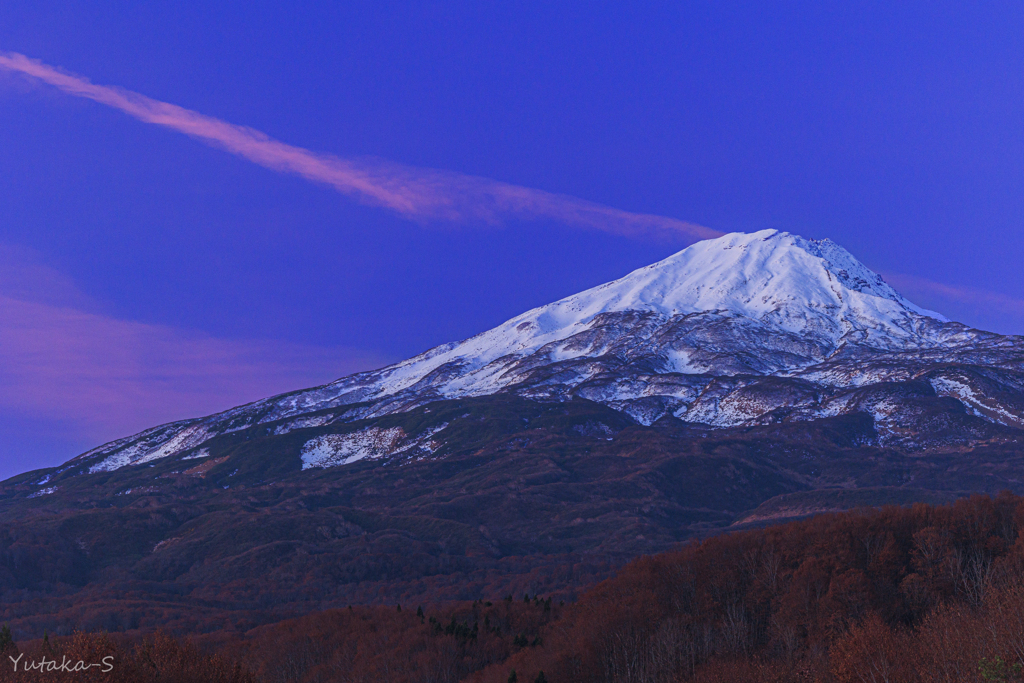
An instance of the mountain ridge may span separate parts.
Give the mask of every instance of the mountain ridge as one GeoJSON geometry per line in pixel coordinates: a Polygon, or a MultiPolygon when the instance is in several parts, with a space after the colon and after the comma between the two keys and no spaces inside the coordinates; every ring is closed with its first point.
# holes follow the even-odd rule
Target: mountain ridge
{"type": "MultiPolygon", "coordinates": [[[[1023,367],[1014,338],[975,330],[911,303],[839,245],[829,240],[815,241],[772,229],[748,234],[734,233],[695,244],[667,258],[612,281],[531,310],[464,341],[444,344],[391,366],[348,376],[322,386],[271,397],[209,416],[162,425],[91,450],[67,464],[89,462],[88,472],[109,471],[170,456],[202,457],[202,444],[218,435],[293,418],[276,432],[366,419],[404,411],[438,400],[511,392],[537,400],[567,400],[574,395],[611,406],[644,425],[667,415],[712,426],[730,426],[788,409],[788,419],[813,419],[838,414],[831,393],[884,381],[908,381],[939,361],[992,365],[1016,372],[1023,367]],[[777,400],[750,399],[750,386],[768,377],[785,378],[790,382],[777,400]],[[719,400],[700,402],[728,386],[731,390],[719,400]],[[301,416],[335,408],[338,413],[301,416]]],[[[940,377],[931,385],[936,392],[964,399],[978,393],[970,383],[940,377]]],[[[979,416],[1003,415],[1001,423],[1024,424],[1022,406],[997,403],[985,411],[972,407],[979,416]]],[[[349,452],[355,446],[339,441],[336,448],[349,452]]],[[[347,462],[325,454],[322,462],[347,462]]],[[[324,443],[307,448],[323,452],[324,443]]],[[[372,458],[388,451],[374,448],[372,458]]]]}

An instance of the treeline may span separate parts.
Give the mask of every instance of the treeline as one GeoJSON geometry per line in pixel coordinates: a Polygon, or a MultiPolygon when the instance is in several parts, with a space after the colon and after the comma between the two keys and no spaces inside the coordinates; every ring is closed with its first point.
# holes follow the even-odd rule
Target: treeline
{"type": "Polygon", "coordinates": [[[543,651],[517,653],[500,667],[492,667],[471,679],[480,683],[505,682],[512,668],[532,681],[543,670],[547,680],[561,682],[638,681],[833,681],[837,683],[1024,680],[1024,536],[1024,500],[1009,494],[994,498],[978,496],[944,507],[916,506],[828,515],[758,531],[716,537],[672,553],[641,559],[588,593],[552,628],[543,651]]]}
{"type": "Polygon", "coordinates": [[[1014,680],[1024,658],[1024,499],[1006,494],[994,498],[978,496],[946,506],[893,507],[828,515],[754,531],[717,536],[670,553],[640,559],[586,593],[573,605],[544,607],[534,598],[427,610],[425,623],[393,608],[314,615],[262,628],[248,644],[278,663],[293,657],[288,673],[260,669],[267,681],[399,681],[495,683],[549,681],[556,683],[715,681],[896,682],[1014,680]],[[454,620],[478,635],[472,640],[436,631],[429,617],[442,624],[454,620]],[[298,651],[309,664],[305,669],[294,660],[298,651]]]}
{"type": "MultiPolygon", "coordinates": [[[[569,605],[541,596],[496,596],[487,601],[430,606],[396,605],[330,610],[256,628],[244,634],[209,634],[198,647],[163,638],[161,648],[192,653],[183,659],[206,657],[220,677],[201,680],[277,683],[455,683],[601,683],[738,682],[904,683],[1024,680],[1024,499],[1006,493],[995,498],[979,496],[941,507],[886,508],[827,515],[760,530],[717,536],[672,552],[637,560],[569,605]]],[[[65,642],[119,647],[128,671],[146,661],[145,644],[116,646],[108,637],[79,635],[65,642]]],[[[167,672],[159,681],[192,681],[183,674],[167,672]]],[[[94,673],[95,680],[148,681],[152,678],[106,678],[94,673]]]]}
{"type": "Polygon", "coordinates": [[[550,599],[524,595],[492,601],[480,601],[434,609],[415,607],[368,607],[333,610],[262,627],[248,634],[246,641],[228,644],[221,650],[240,660],[260,663],[255,672],[267,683],[392,681],[456,682],[488,667],[500,665],[518,652],[543,650],[551,628],[567,608],[550,599]]]}

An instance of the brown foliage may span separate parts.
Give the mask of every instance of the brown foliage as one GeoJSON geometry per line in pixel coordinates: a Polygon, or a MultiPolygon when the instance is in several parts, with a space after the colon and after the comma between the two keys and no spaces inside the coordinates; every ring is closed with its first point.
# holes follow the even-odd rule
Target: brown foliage
{"type": "Polygon", "coordinates": [[[551,680],[574,682],[713,680],[726,681],[783,680],[881,682],[940,680],[978,681],[980,662],[1024,663],[1024,590],[1018,588],[1024,547],[1017,536],[1024,509],[1021,499],[1007,494],[994,499],[979,496],[944,507],[887,508],[824,516],[763,530],[715,537],[674,552],[636,561],[610,580],[588,592],[550,628],[543,651],[514,655],[500,667],[482,672],[472,680],[501,683],[504,670],[546,671],[551,680]]]}
{"type": "MultiPolygon", "coordinates": [[[[379,606],[329,610],[256,628],[241,636],[224,632],[205,641],[217,644],[222,656],[206,655],[191,644],[159,635],[132,646],[103,635],[76,634],[49,647],[38,642],[25,649],[27,658],[66,656],[92,662],[113,655],[118,665],[109,673],[78,674],[74,680],[264,683],[507,683],[514,669],[517,683],[545,680],[554,683],[675,683],[679,681],[734,683],[908,683],[1024,680],[1024,549],[1024,499],[1005,494],[993,499],[979,496],[943,507],[884,508],[823,516],[766,529],[713,537],[671,553],[637,559],[613,578],[587,591],[577,603],[563,607],[535,596],[439,605],[421,611],[379,606]]],[[[52,674],[17,674],[0,667],[0,681],[73,680],[52,674]]]]}
{"type": "Polygon", "coordinates": [[[530,600],[506,599],[493,602],[478,601],[422,611],[407,608],[400,611],[395,607],[359,607],[328,611],[259,628],[249,633],[246,641],[236,645],[232,652],[236,657],[261,662],[256,672],[265,683],[393,683],[406,682],[453,683],[476,671],[509,659],[514,653],[539,649],[543,641],[542,631],[561,614],[562,608],[534,595],[530,600]]]}

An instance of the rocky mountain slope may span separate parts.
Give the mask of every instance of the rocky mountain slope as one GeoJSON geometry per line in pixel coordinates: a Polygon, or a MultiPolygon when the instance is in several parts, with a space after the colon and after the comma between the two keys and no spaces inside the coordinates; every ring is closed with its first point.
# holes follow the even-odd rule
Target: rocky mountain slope
{"type": "MultiPolygon", "coordinates": [[[[667,415],[692,423],[720,427],[802,421],[866,411],[875,420],[881,442],[916,443],[898,424],[909,405],[901,382],[917,382],[911,393],[950,397],[983,422],[998,426],[1024,427],[1024,346],[1021,339],[978,331],[913,305],[837,244],[770,230],[704,241],[620,279],[530,311],[463,342],[442,345],[396,365],[347,377],[324,386],[274,397],[207,417],[164,425],[100,447],[68,463],[68,468],[96,473],[170,457],[198,458],[210,452],[203,445],[217,436],[244,430],[278,434],[332,424],[337,427],[422,406],[434,401],[504,393],[548,402],[582,398],[606,405],[647,426],[667,415]]],[[[434,454],[444,442],[444,427],[436,424],[431,432],[414,435],[374,431],[309,442],[302,448],[307,469],[402,453],[434,454]]],[[[984,423],[964,432],[986,431],[984,423]]]]}

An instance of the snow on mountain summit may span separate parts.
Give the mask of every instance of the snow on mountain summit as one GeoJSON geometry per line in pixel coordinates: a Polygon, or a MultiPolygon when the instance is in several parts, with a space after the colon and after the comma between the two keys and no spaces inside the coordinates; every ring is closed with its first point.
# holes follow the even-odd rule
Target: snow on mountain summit
{"type": "MultiPolygon", "coordinates": [[[[499,358],[530,353],[588,329],[603,314],[635,312],[652,313],[668,319],[689,314],[711,312],[746,318],[783,332],[814,338],[833,345],[852,334],[860,341],[887,348],[920,341],[921,316],[948,323],[943,315],[920,308],[907,300],[843,248],[829,240],[814,241],[774,229],[750,233],[734,233],[695,244],[663,260],[637,270],[621,278],[527,312],[495,328],[458,344],[445,345],[395,366],[387,384],[391,390],[409,387],[431,370],[457,358],[469,359],[470,365],[486,365],[499,358]]],[[[581,350],[592,355],[595,349],[581,350]]]]}
{"type": "MultiPolygon", "coordinates": [[[[353,402],[416,395],[416,399],[484,395],[520,383],[536,366],[615,353],[622,357],[661,357],[663,372],[779,372],[788,364],[805,365],[847,342],[885,349],[934,345],[938,340],[928,338],[934,325],[948,322],[942,315],[914,306],[845,250],[829,240],[812,241],[784,232],[766,230],[749,234],[735,233],[697,243],[663,260],[615,280],[527,312],[465,341],[443,345],[387,368],[342,379],[324,388],[321,397],[348,395],[353,402]],[[706,319],[694,322],[698,327],[720,318],[733,319],[739,327],[755,326],[763,336],[780,335],[803,349],[756,366],[692,361],[702,354],[692,341],[654,331],[697,313],[706,319]],[[648,321],[637,327],[637,316],[648,321]]],[[[311,408],[311,396],[302,393],[288,400],[285,412],[311,408]]],[[[747,343],[734,333],[725,343],[735,350],[747,343]]],[[[758,353],[756,343],[748,346],[748,355],[758,353]]],[[[570,381],[585,381],[585,372],[570,381]]]]}
{"type": "Polygon", "coordinates": [[[637,270],[621,278],[526,313],[505,324],[533,321],[545,333],[584,323],[601,313],[635,310],[651,311],[667,316],[708,311],[726,311],[776,325],[790,332],[832,331],[834,340],[859,324],[869,327],[895,326],[894,334],[907,331],[901,319],[907,312],[947,322],[945,317],[912,304],[844,249],[829,240],[812,241],[786,232],[766,230],[749,234],[731,233],[716,239],[699,242],[659,262],[637,270]]]}

